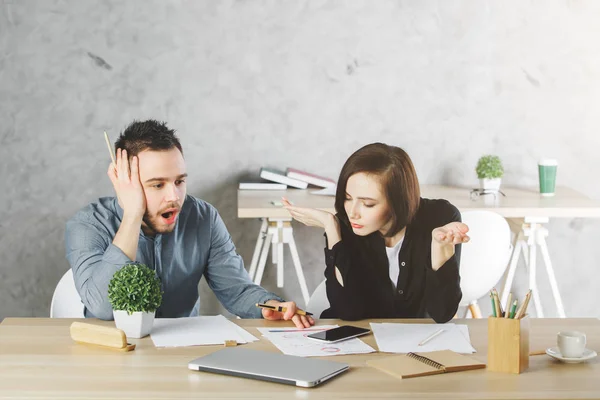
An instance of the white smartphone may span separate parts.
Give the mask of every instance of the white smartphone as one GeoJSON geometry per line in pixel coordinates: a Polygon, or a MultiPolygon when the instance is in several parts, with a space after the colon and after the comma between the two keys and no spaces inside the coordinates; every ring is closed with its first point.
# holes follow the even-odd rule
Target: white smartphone
{"type": "Polygon", "coordinates": [[[311,334],[306,336],[311,339],[329,343],[333,343],[338,342],[366,334],[371,331],[368,329],[347,325],[334,328],[324,331],[311,334]]]}

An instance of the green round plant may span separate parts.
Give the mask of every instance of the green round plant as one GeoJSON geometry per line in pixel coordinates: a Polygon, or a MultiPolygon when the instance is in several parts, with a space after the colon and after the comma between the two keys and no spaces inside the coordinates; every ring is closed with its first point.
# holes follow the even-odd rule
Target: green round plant
{"type": "Polygon", "coordinates": [[[132,263],[127,264],[114,274],[109,284],[108,291],[109,300],[113,310],[121,310],[126,311],[130,315],[134,312],[153,312],[160,306],[162,299],[161,281],[152,269],[148,268],[145,264],[132,263]]]}
{"type": "Polygon", "coordinates": [[[476,172],[479,179],[486,179],[502,178],[504,171],[501,160],[498,156],[492,155],[483,155],[478,161],[476,168],[476,172]]]}

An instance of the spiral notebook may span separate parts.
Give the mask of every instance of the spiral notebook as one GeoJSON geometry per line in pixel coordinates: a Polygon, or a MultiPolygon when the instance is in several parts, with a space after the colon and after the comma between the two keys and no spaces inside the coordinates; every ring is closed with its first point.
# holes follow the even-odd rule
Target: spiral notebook
{"type": "Polygon", "coordinates": [[[367,365],[378,369],[400,379],[439,374],[450,372],[457,372],[485,368],[486,365],[474,359],[454,352],[450,350],[439,351],[423,353],[409,353],[405,355],[398,355],[390,357],[373,359],[367,361],[367,365]]]}

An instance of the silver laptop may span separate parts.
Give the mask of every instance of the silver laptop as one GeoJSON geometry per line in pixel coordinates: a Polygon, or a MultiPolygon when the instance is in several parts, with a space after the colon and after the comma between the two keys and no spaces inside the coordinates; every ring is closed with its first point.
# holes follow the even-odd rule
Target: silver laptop
{"type": "Polygon", "coordinates": [[[238,347],[232,347],[218,351],[191,361],[188,365],[188,369],[256,379],[305,387],[313,387],[349,369],[348,364],[318,359],[305,358],[249,349],[238,347]]]}

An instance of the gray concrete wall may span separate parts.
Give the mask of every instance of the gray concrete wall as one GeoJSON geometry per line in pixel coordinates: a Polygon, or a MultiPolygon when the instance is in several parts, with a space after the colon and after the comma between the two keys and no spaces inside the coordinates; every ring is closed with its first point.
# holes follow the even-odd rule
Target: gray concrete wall
{"type": "MultiPolygon", "coordinates": [[[[47,316],[53,288],[66,268],[63,238],[65,221],[88,202],[113,192],[105,173],[108,161],[102,131],[107,130],[113,138],[133,119],[163,119],[179,131],[186,153],[190,193],[213,203],[219,209],[246,263],[250,262],[259,221],[236,219],[236,186],[239,176],[267,165],[282,168],[291,166],[336,177],[344,160],[361,145],[377,140],[404,147],[414,159],[422,183],[476,185],[474,166],[479,155],[492,152],[501,156],[506,167],[505,185],[537,185],[536,159],[551,156],[560,159],[559,182],[600,200],[598,156],[600,119],[597,107],[600,102],[600,1],[147,1],[3,0],[0,4],[0,282],[0,316],[47,316]]],[[[568,316],[600,316],[594,302],[598,297],[600,219],[558,219],[551,222],[549,244],[568,316]]],[[[322,232],[299,226],[295,231],[310,290],[323,279],[322,232]]],[[[555,315],[546,275],[540,272],[540,286],[548,316],[555,315]]],[[[282,295],[292,299],[302,298],[291,268],[282,295]]],[[[221,312],[212,294],[203,288],[203,313],[221,312]]],[[[275,269],[268,267],[263,285],[275,290],[275,269]]],[[[522,295],[526,289],[525,271],[518,271],[516,291],[522,295]]]]}

